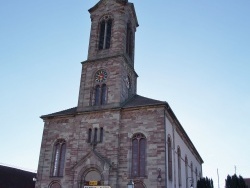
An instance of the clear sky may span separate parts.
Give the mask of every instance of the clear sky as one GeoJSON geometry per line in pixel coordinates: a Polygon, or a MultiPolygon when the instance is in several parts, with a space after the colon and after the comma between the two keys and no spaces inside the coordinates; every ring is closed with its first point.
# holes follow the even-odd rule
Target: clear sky
{"type": "MultiPolygon", "coordinates": [[[[197,149],[204,160],[203,175],[213,179],[215,187],[218,187],[217,168],[220,176],[220,187],[223,187],[227,174],[233,175],[236,168],[236,173],[246,178],[250,176],[249,148],[250,138],[250,45],[250,0],[163,0],[151,1],[133,0],[139,23],[136,35],[135,69],[138,74],[138,94],[148,97],[168,102],[197,149]]],[[[40,116],[73,107],[77,105],[80,80],[81,66],[80,62],[86,60],[89,38],[90,20],[88,11],[98,0],[78,0],[74,1],[64,0],[0,0],[0,104],[1,133],[0,138],[0,163],[32,170],[37,170],[43,126],[40,116]]]]}

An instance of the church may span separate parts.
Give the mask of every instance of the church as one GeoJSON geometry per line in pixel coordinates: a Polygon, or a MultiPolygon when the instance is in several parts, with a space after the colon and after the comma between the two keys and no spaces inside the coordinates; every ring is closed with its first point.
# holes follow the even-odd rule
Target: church
{"type": "Polygon", "coordinates": [[[202,167],[203,161],[201,157],[171,108],[167,102],[148,98],[137,94],[137,74],[134,68],[135,34],[137,27],[139,26],[134,5],[126,0],[101,0],[89,10],[91,22],[89,45],[87,60],[82,62],[82,68],[78,102],[77,106],[69,109],[41,116],[44,124],[37,175],[36,188],[125,188],[129,187],[138,188],[183,188],[196,187],[196,183],[202,176],[202,167]]]}

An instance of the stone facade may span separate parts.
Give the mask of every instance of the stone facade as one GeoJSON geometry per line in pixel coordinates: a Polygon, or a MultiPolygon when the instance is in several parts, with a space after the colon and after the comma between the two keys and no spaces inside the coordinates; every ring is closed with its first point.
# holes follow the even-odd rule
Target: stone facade
{"type": "Polygon", "coordinates": [[[70,109],[42,116],[44,123],[44,128],[38,168],[36,188],[61,187],[83,188],[87,184],[96,183],[114,188],[125,188],[131,179],[137,188],[189,187],[188,179],[192,177],[192,184],[202,176],[202,159],[171,109],[166,102],[147,98],[137,95],[137,75],[134,69],[134,46],[136,28],[138,24],[133,4],[126,1],[110,0],[102,0],[89,10],[92,22],[88,55],[88,59],[82,63],[82,70],[78,106],[70,109]],[[139,146],[141,153],[146,152],[140,160],[143,175],[133,175],[132,169],[136,161],[133,157],[135,146],[133,139],[136,134],[144,135],[142,139],[146,140],[145,144],[139,146]],[[112,19],[110,46],[106,49],[99,49],[101,24],[103,18],[112,19]],[[105,79],[97,81],[97,73],[100,69],[105,71],[105,79]],[[102,92],[102,103],[96,103],[99,96],[98,92],[102,92]],[[105,85],[103,91],[97,90],[98,85],[105,85]],[[168,139],[171,139],[171,152],[168,148],[168,139]],[[128,54],[128,43],[133,53],[128,54]],[[132,37],[128,40],[128,27],[132,37]],[[58,145],[57,140],[64,140],[58,145]]]}

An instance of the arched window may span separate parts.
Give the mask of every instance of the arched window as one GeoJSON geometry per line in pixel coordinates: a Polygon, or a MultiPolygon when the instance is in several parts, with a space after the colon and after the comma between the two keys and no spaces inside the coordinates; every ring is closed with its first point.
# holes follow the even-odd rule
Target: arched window
{"type": "Polygon", "coordinates": [[[99,47],[98,45],[99,50],[103,49],[107,49],[110,48],[111,38],[112,21],[112,20],[109,15],[108,17],[106,14],[106,17],[105,15],[100,23],[99,41],[99,47]]]}
{"type": "Polygon", "coordinates": [[[181,171],[181,151],[179,146],[177,150],[178,160],[178,178],[179,186],[180,188],[182,184],[181,171]]]}
{"type": "Polygon", "coordinates": [[[107,89],[106,84],[102,84],[101,93],[101,105],[105,104],[106,102],[106,87],[107,89]]]}
{"type": "Polygon", "coordinates": [[[193,177],[193,163],[191,161],[191,173],[192,185],[194,183],[193,180],[194,180],[193,177]]]}
{"type": "Polygon", "coordinates": [[[98,129],[96,127],[94,130],[94,143],[97,143],[97,133],[98,129]]]}
{"type": "Polygon", "coordinates": [[[186,188],[188,188],[188,160],[186,155],[185,158],[185,168],[186,182],[186,188]]]}
{"type": "Polygon", "coordinates": [[[106,84],[102,84],[100,88],[100,85],[96,85],[95,90],[95,98],[94,105],[102,105],[106,104],[106,98],[107,88],[106,84]]]}
{"type": "Polygon", "coordinates": [[[96,85],[95,90],[95,105],[99,105],[100,101],[100,86],[98,85],[96,85]]]}
{"type": "Polygon", "coordinates": [[[146,173],[146,139],[144,135],[140,133],[136,133],[132,138],[132,177],[144,177],[146,173]]]}
{"type": "Polygon", "coordinates": [[[171,182],[172,179],[172,146],[171,139],[172,138],[168,137],[168,177],[171,182]]]}
{"type": "Polygon", "coordinates": [[[91,139],[92,136],[92,130],[93,129],[89,128],[88,133],[88,143],[92,143],[91,142],[92,137],[91,139]]]}
{"type": "Polygon", "coordinates": [[[199,181],[198,180],[198,175],[197,166],[195,169],[195,174],[196,178],[195,182],[199,181]]]}
{"type": "Polygon", "coordinates": [[[65,160],[66,148],[66,144],[65,140],[61,139],[58,139],[54,146],[53,158],[52,165],[52,176],[63,176],[64,166],[65,160]]]}
{"type": "Polygon", "coordinates": [[[103,127],[101,127],[100,130],[100,143],[104,142],[103,141],[103,127]]]}
{"type": "Polygon", "coordinates": [[[131,24],[129,22],[127,25],[127,30],[126,45],[126,53],[128,54],[131,59],[132,59],[133,55],[133,33],[131,28],[131,24]]]}

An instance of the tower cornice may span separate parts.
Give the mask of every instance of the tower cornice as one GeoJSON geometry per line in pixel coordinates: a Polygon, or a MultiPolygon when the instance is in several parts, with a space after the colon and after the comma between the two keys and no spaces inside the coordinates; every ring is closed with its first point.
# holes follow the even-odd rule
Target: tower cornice
{"type": "Polygon", "coordinates": [[[108,60],[113,58],[117,58],[121,57],[124,58],[126,63],[131,70],[133,70],[134,74],[135,72],[136,77],[138,77],[138,74],[136,73],[134,68],[129,57],[127,57],[127,55],[122,54],[119,54],[115,55],[106,57],[102,57],[93,59],[89,59],[81,62],[82,66],[83,64],[92,63],[108,60]]]}

